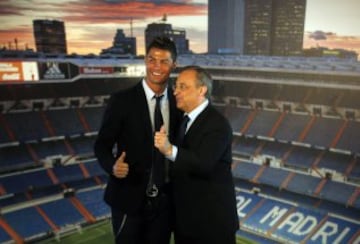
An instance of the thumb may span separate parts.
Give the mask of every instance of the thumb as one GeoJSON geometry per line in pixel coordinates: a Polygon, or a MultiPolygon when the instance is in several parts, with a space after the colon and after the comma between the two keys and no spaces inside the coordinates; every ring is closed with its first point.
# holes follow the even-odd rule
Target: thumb
{"type": "Polygon", "coordinates": [[[124,162],[126,155],[126,153],[127,152],[123,151],[120,156],[119,158],[121,162],[124,162]]]}
{"type": "Polygon", "coordinates": [[[164,125],[162,125],[160,129],[161,134],[162,133],[166,133],[166,130],[164,125]]]}

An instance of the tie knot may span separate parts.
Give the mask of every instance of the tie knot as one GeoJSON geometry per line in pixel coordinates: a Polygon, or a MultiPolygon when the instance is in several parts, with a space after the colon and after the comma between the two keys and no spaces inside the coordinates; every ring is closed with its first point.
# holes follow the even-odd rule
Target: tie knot
{"type": "Polygon", "coordinates": [[[183,123],[187,124],[190,119],[188,115],[185,115],[182,120],[182,124],[183,123]]]}
{"type": "Polygon", "coordinates": [[[163,97],[165,95],[158,95],[160,96],[154,95],[155,100],[156,98],[156,103],[159,103],[163,97]]]}
{"type": "Polygon", "coordinates": [[[181,130],[183,130],[182,134],[183,132],[185,135],[186,128],[187,130],[187,125],[190,119],[188,115],[185,115],[182,119],[181,126],[181,130]]]}

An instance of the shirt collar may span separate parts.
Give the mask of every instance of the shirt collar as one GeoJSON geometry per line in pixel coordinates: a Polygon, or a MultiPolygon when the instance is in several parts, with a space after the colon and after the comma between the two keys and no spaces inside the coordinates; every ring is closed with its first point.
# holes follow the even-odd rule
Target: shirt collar
{"type": "Polygon", "coordinates": [[[191,112],[187,114],[189,117],[191,122],[193,122],[204,109],[205,111],[205,109],[208,105],[209,104],[209,100],[207,99],[197,107],[191,111],[191,112]]]}
{"type": "MultiPolygon", "coordinates": [[[[144,78],[142,81],[142,84],[147,100],[150,101],[154,98],[155,94],[156,95],[151,89],[146,82],[144,78]]],[[[167,99],[167,86],[161,95],[164,95],[163,100],[163,101],[167,99]]]]}

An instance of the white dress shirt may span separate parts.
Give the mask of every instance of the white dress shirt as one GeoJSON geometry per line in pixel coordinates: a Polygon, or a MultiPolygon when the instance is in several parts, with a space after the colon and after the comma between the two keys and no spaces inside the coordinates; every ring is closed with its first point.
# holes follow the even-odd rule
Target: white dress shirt
{"type": "MultiPolygon", "coordinates": [[[[154,113],[155,109],[156,99],[154,96],[156,95],[150,88],[147,84],[145,80],[143,79],[142,83],[143,87],[145,93],[148,106],[149,114],[150,114],[150,118],[153,130],[154,132],[154,113]]],[[[167,88],[165,88],[165,89],[161,95],[163,95],[163,97],[160,101],[160,106],[161,112],[165,126],[166,131],[168,132],[169,130],[169,104],[167,92],[167,88]]]]}

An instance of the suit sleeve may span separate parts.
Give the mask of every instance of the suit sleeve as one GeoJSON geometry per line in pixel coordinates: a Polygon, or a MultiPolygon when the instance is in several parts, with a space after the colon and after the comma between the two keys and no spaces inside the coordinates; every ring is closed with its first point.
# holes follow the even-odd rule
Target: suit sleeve
{"type": "Polygon", "coordinates": [[[112,174],[112,168],[116,160],[113,150],[115,144],[119,141],[122,125],[124,113],[119,100],[115,95],[112,95],[109,100],[109,102],[105,111],[100,129],[96,140],[94,146],[94,153],[103,169],[109,174],[112,174]]]}

